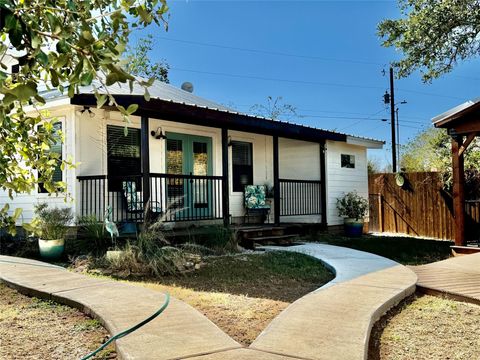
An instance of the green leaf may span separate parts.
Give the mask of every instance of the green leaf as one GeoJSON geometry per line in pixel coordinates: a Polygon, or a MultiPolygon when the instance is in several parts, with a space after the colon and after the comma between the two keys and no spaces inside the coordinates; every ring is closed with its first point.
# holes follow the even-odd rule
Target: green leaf
{"type": "Polygon", "coordinates": [[[88,73],[83,73],[80,78],[80,84],[83,86],[87,86],[91,84],[94,76],[94,73],[92,72],[86,72],[88,73]]]}
{"type": "Polygon", "coordinates": [[[40,62],[43,66],[47,66],[49,62],[48,57],[49,56],[42,51],[41,50],[37,56],[36,55],[36,60],[40,62]]]}
{"type": "Polygon", "coordinates": [[[70,51],[70,47],[64,39],[63,39],[57,42],[56,49],[58,53],[67,53],[70,51]]]}
{"type": "Polygon", "coordinates": [[[115,84],[118,80],[119,82],[119,77],[117,73],[111,72],[107,75],[106,80],[106,85],[109,86],[115,84]]]}
{"type": "Polygon", "coordinates": [[[16,208],[14,211],[13,215],[12,216],[13,220],[15,221],[21,216],[22,212],[22,208],[16,208]]]}
{"type": "Polygon", "coordinates": [[[98,94],[98,96],[96,96],[97,104],[97,108],[102,108],[102,106],[106,103],[108,99],[107,95],[103,94],[98,94]]]}
{"type": "Polygon", "coordinates": [[[144,97],[144,98],[146,101],[150,101],[150,94],[147,88],[145,88],[144,97]]]}
{"type": "Polygon", "coordinates": [[[129,105],[126,111],[129,115],[133,114],[136,110],[137,112],[138,106],[139,108],[138,104],[133,104],[129,105]]]}
{"type": "Polygon", "coordinates": [[[60,83],[59,82],[58,75],[55,69],[53,68],[51,68],[50,71],[52,86],[57,87],[58,87],[60,83]]]}

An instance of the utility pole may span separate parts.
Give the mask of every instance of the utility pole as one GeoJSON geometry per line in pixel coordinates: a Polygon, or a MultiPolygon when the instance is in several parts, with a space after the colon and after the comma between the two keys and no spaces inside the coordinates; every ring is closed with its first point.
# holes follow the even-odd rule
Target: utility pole
{"type": "Polygon", "coordinates": [[[392,170],[394,173],[397,172],[397,168],[396,147],[396,142],[395,119],[395,113],[394,90],[394,78],[393,69],[394,68],[390,67],[390,99],[391,121],[391,128],[392,150],[392,170]]]}

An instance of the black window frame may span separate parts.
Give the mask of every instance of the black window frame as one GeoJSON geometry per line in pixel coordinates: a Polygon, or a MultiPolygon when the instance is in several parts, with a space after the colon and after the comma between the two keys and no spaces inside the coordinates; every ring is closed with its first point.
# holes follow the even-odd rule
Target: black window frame
{"type": "Polygon", "coordinates": [[[107,150],[107,163],[108,185],[108,192],[119,192],[123,191],[122,182],[126,180],[135,180],[136,187],[136,191],[141,191],[142,182],[140,180],[142,163],[141,144],[141,138],[140,129],[131,127],[126,128],[128,131],[125,137],[125,127],[116,125],[107,125],[107,134],[106,138],[107,150]],[[122,141],[121,145],[128,145],[138,148],[134,151],[128,157],[126,153],[124,156],[118,155],[112,155],[114,148],[120,142],[120,138],[122,141]],[[127,142],[134,138],[137,140],[129,144],[127,142]],[[118,139],[113,143],[112,144],[113,139],[118,139]],[[136,152],[139,156],[134,156],[136,152]]]}
{"type": "Polygon", "coordinates": [[[355,155],[347,154],[341,154],[341,168],[355,169],[355,155]]]}
{"type": "Polygon", "coordinates": [[[232,140],[230,143],[232,150],[232,192],[244,192],[246,185],[253,185],[253,142],[240,141],[232,140]],[[236,157],[234,153],[236,146],[240,146],[239,145],[243,146],[248,145],[249,149],[249,158],[247,162],[248,164],[235,164],[236,157]],[[242,183],[241,178],[243,176],[247,176],[248,180],[246,184],[242,183]]]}

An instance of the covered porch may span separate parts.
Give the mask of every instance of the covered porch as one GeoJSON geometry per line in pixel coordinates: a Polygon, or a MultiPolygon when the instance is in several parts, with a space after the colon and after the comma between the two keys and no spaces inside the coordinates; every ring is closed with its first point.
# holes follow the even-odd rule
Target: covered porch
{"type": "MultiPolygon", "coordinates": [[[[141,160],[139,171],[132,175],[114,174],[110,171],[79,173],[77,190],[77,212],[81,215],[93,215],[102,220],[107,207],[112,209],[112,220],[117,222],[128,221],[143,222],[144,209],[148,209],[155,215],[161,216],[165,222],[218,222],[229,226],[239,215],[239,197],[244,195],[232,189],[237,185],[232,178],[233,166],[235,161],[232,157],[232,144],[240,139],[260,137],[262,142],[258,147],[264,147],[265,155],[257,165],[257,159],[252,156],[253,166],[269,168],[266,177],[273,188],[270,211],[266,222],[273,224],[284,222],[298,222],[298,218],[312,217],[323,226],[327,226],[327,210],[325,145],[328,140],[346,142],[347,135],[237,113],[227,110],[196,106],[153,98],[147,102],[139,95],[116,95],[116,101],[125,107],[133,103],[140,104],[135,116],[139,116],[139,129],[141,160]],[[162,130],[159,121],[183,125],[189,128],[201,127],[210,129],[214,135],[210,143],[200,136],[190,136],[189,148],[193,158],[189,167],[183,166],[175,171],[168,164],[168,154],[170,143],[173,139],[182,140],[182,136],[162,130]],[[280,153],[295,153],[296,140],[305,146],[305,153],[311,154],[300,164],[295,164],[298,159],[289,155],[283,161],[280,153]],[[315,175],[302,177],[301,166],[315,169],[315,175]],[[164,150],[152,153],[152,144],[162,144],[164,150]],[[163,168],[156,166],[160,162],[166,162],[163,168]],[[202,158],[209,158],[208,163],[202,162],[202,158]],[[207,152],[213,146],[212,155],[207,152]],[[199,159],[196,163],[195,156],[199,159]]],[[[81,94],[73,98],[73,104],[88,107],[97,105],[93,94],[81,94]]],[[[251,176],[249,185],[262,185],[251,176]]],[[[115,112],[115,108],[104,106],[103,111],[115,112]]]]}

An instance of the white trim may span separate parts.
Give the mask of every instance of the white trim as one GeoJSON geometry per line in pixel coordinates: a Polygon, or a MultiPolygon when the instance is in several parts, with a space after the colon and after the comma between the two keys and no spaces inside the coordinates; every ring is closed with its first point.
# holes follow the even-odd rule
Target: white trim
{"type": "Polygon", "coordinates": [[[382,149],[385,142],[373,140],[352,136],[347,136],[346,139],[346,143],[352,145],[362,146],[371,149],[382,149]]]}

